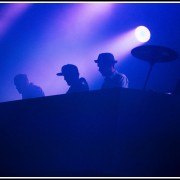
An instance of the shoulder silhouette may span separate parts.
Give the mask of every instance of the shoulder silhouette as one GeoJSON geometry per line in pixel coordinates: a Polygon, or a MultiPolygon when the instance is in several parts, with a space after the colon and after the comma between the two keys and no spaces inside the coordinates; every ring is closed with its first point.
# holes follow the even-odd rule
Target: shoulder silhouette
{"type": "Polygon", "coordinates": [[[14,83],[18,92],[22,95],[22,99],[32,98],[45,96],[45,95],[41,87],[38,86],[33,84],[34,83],[30,83],[26,74],[17,74],[14,78],[14,83]]]}

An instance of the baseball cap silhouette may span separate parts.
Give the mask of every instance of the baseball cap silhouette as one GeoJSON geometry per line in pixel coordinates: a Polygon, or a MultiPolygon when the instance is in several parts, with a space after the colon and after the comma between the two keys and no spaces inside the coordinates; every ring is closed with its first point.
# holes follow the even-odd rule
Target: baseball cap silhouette
{"type": "Polygon", "coordinates": [[[67,64],[63,66],[62,65],[61,72],[60,72],[55,75],[60,76],[64,76],[66,74],[79,75],[79,72],[77,66],[76,66],[72,64],[67,64]]]}

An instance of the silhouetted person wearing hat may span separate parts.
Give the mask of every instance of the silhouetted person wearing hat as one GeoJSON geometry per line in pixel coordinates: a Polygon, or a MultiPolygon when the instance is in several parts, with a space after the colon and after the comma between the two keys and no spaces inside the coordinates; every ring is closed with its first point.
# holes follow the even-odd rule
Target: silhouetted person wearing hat
{"type": "Polygon", "coordinates": [[[102,85],[101,89],[109,88],[120,87],[124,88],[128,88],[128,78],[123,74],[118,72],[114,67],[117,62],[114,58],[113,54],[109,53],[100,53],[97,60],[94,60],[97,65],[99,68],[100,73],[104,76],[104,81],[102,85]]]}
{"type": "Polygon", "coordinates": [[[32,83],[30,83],[26,74],[19,74],[14,77],[14,83],[18,92],[21,94],[22,94],[22,99],[33,98],[45,96],[45,95],[43,91],[40,86],[35,85],[32,83]]]}
{"type": "Polygon", "coordinates": [[[89,91],[89,87],[87,82],[85,78],[81,77],[80,79],[79,76],[79,72],[77,66],[76,66],[72,64],[68,64],[63,66],[62,65],[61,72],[56,74],[58,76],[64,76],[64,79],[70,87],[69,88],[67,92],[66,93],[66,94],[71,93],[78,92],[89,91]]]}

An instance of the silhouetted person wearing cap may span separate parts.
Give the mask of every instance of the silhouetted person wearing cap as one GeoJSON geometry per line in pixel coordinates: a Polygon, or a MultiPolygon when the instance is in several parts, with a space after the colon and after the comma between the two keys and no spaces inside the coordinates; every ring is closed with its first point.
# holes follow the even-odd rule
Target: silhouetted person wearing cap
{"type": "Polygon", "coordinates": [[[21,94],[22,94],[22,99],[33,98],[45,96],[45,95],[43,91],[40,86],[35,85],[32,83],[30,83],[26,74],[19,74],[14,77],[14,83],[18,92],[21,94]]]}
{"type": "Polygon", "coordinates": [[[66,93],[66,94],[71,93],[78,92],[89,91],[89,87],[87,82],[85,78],[81,77],[80,79],[79,76],[79,72],[77,66],[76,66],[72,64],[68,64],[63,66],[62,65],[61,72],[56,74],[58,76],[64,76],[64,79],[70,87],[69,88],[67,92],[66,93]]]}
{"type": "Polygon", "coordinates": [[[123,74],[118,72],[114,67],[117,62],[114,58],[113,54],[109,53],[102,53],[100,54],[99,54],[98,58],[95,62],[99,68],[100,73],[104,76],[104,81],[102,85],[101,89],[112,88],[117,87],[128,88],[128,78],[123,74]]]}

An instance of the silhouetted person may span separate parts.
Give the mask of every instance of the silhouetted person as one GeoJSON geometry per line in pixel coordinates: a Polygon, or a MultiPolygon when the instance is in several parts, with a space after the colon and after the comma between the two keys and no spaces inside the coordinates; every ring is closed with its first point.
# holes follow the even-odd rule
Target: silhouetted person
{"type": "Polygon", "coordinates": [[[22,99],[32,98],[45,96],[44,92],[43,91],[39,86],[35,85],[32,83],[30,83],[26,74],[19,74],[14,77],[14,83],[18,92],[21,94],[22,94],[22,99]]]}
{"type": "Polygon", "coordinates": [[[100,53],[97,60],[94,60],[97,65],[99,68],[100,73],[104,76],[104,81],[102,85],[101,89],[109,88],[120,87],[124,88],[128,88],[128,78],[123,74],[118,72],[114,67],[117,62],[114,58],[113,54],[109,53],[100,53]]]}
{"type": "Polygon", "coordinates": [[[76,66],[72,64],[68,64],[63,66],[62,65],[61,72],[56,74],[58,76],[64,76],[64,79],[70,87],[69,88],[67,92],[66,93],[66,94],[70,93],[86,91],[89,91],[89,87],[87,82],[85,78],[81,77],[80,79],[79,76],[79,72],[77,66],[76,66]]]}

